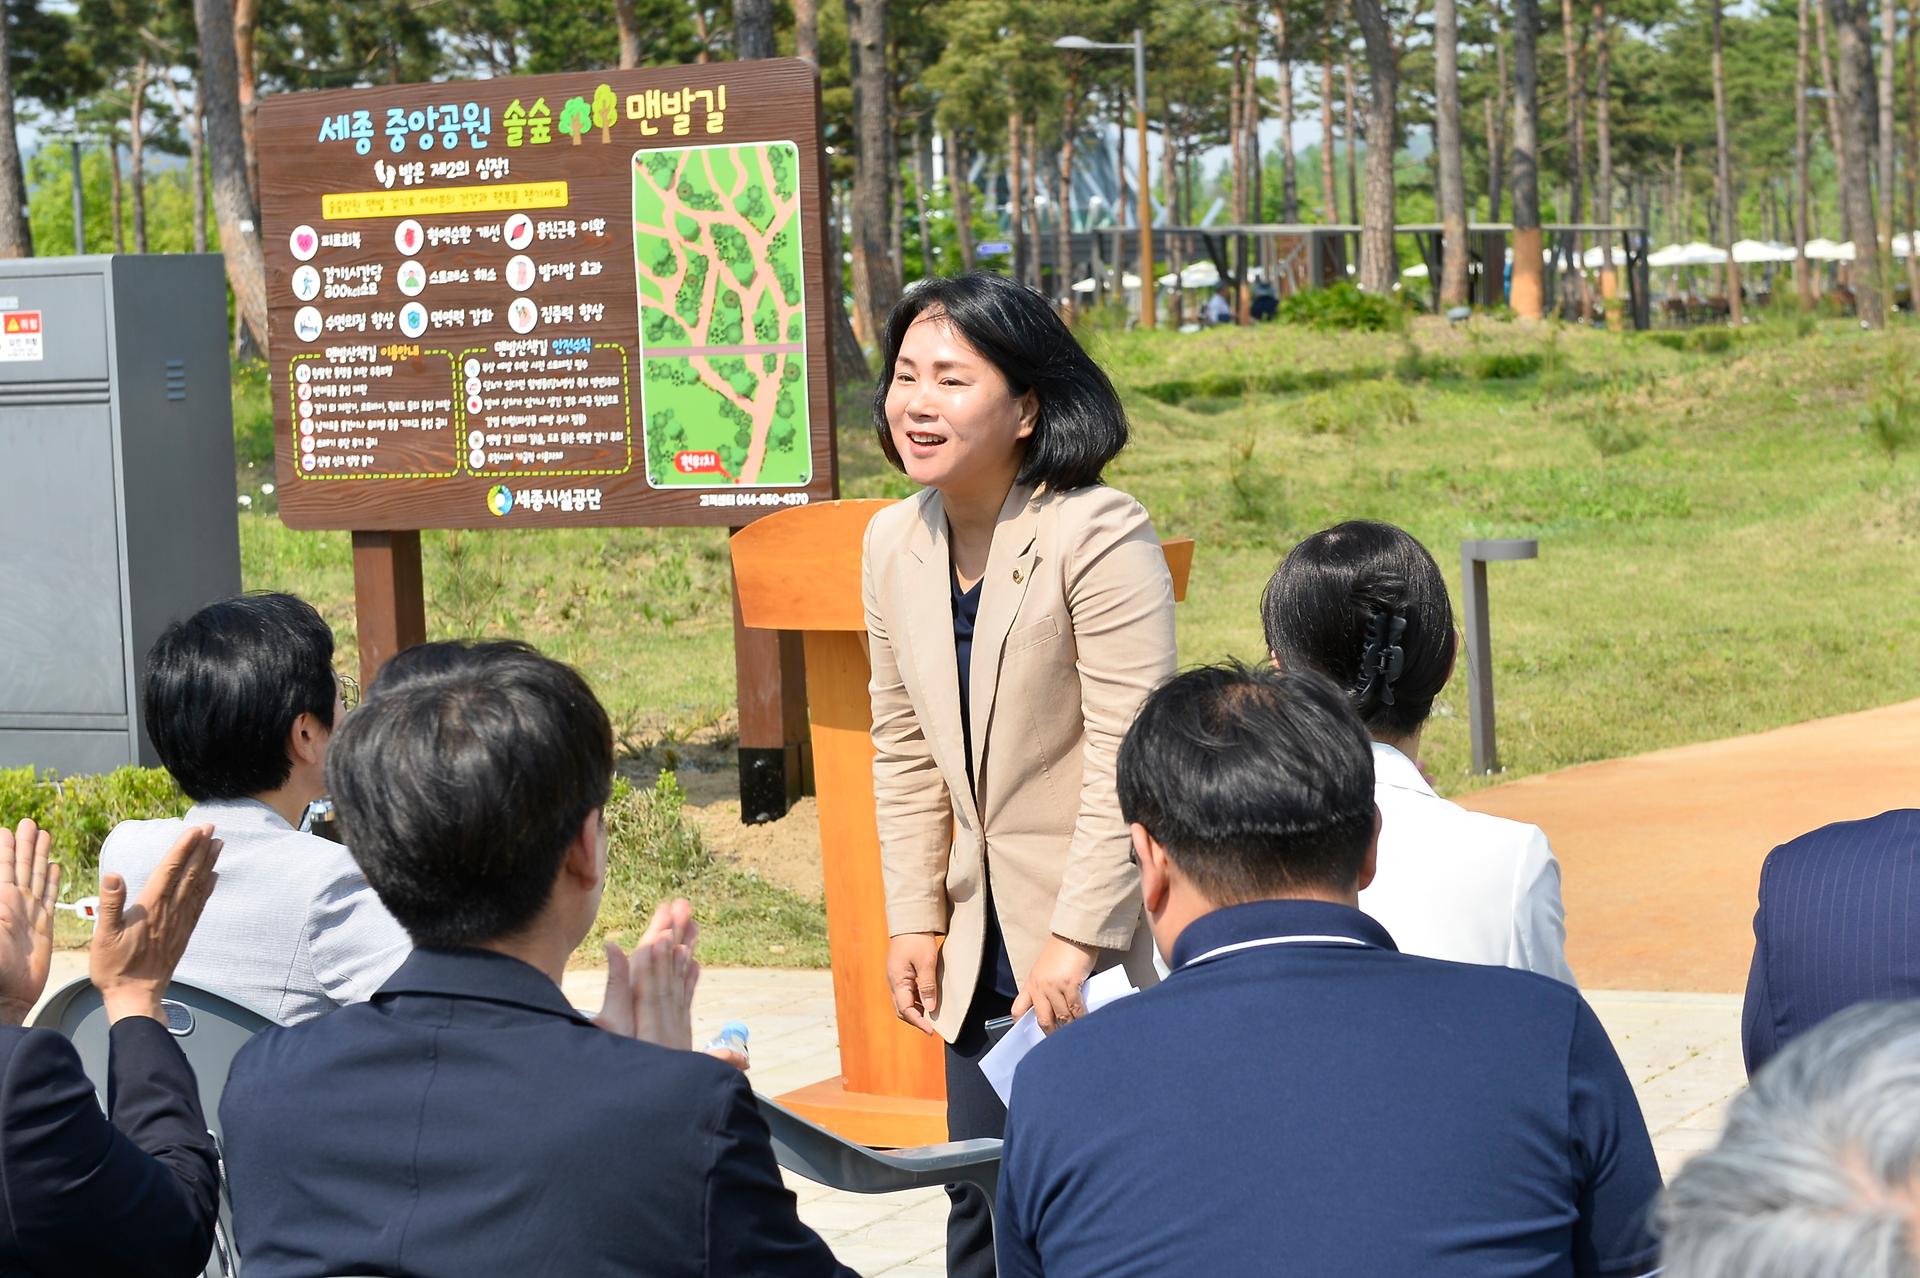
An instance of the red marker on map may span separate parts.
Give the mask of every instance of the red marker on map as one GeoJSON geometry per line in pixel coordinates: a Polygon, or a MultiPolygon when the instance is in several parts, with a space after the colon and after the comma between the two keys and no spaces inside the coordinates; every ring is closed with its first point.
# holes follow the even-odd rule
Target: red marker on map
{"type": "Polygon", "coordinates": [[[709,451],[681,451],[674,456],[674,466],[680,473],[690,475],[710,473],[717,473],[724,476],[730,481],[734,478],[726,469],[717,453],[709,451]]]}

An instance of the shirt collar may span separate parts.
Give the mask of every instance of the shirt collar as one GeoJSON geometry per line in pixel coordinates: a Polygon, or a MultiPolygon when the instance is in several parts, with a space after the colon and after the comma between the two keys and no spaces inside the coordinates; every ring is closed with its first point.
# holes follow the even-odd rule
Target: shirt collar
{"type": "Polygon", "coordinates": [[[1191,922],[1175,941],[1172,966],[1176,970],[1197,957],[1220,948],[1277,937],[1334,938],[1334,944],[1353,943],[1388,950],[1398,950],[1385,928],[1356,908],[1330,902],[1295,899],[1278,899],[1246,903],[1221,908],[1191,922]]]}
{"type": "Polygon", "coordinates": [[[375,998],[400,994],[419,994],[484,1000],[512,1005],[577,1020],[583,1019],[548,976],[521,960],[495,952],[473,949],[415,949],[376,993],[375,998]]]}
{"type": "Polygon", "coordinates": [[[1372,745],[1376,784],[1436,797],[1436,793],[1421,773],[1417,764],[1397,749],[1389,745],[1376,741],[1372,745]]]}
{"type": "Polygon", "coordinates": [[[218,827],[248,827],[292,832],[295,828],[268,804],[253,798],[231,799],[216,799],[197,802],[183,818],[188,824],[210,823],[218,827]]]}

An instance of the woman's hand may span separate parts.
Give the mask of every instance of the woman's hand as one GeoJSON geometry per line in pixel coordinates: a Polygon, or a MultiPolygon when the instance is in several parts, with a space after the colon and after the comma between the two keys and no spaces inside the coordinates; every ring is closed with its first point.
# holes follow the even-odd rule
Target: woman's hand
{"type": "Polygon", "coordinates": [[[1093,970],[1097,949],[1054,935],[1048,939],[1011,1009],[1012,1016],[1017,1019],[1031,1007],[1044,1034],[1084,1013],[1081,988],[1093,970]]]}
{"type": "Polygon", "coordinates": [[[938,933],[908,933],[892,937],[889,942],[886,969],[897,1017],[929,1035],[936,1033],[930,1018],[936,1011],[938,998],[936,976],[940,937],[938,933]]]}

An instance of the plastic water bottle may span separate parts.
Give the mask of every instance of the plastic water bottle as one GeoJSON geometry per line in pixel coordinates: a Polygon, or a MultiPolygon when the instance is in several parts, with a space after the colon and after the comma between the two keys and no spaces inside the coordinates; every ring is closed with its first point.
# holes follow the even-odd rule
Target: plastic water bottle
{"type": "Polygon", "coordinates": [[[707,1043],[706,1050],[711,1051],[725,1050],[737,1053],[744,1059],[749,1057],[749,1028],[743,1021],[734,1020],[725,1023],[715,1037],[707,1043]]]}

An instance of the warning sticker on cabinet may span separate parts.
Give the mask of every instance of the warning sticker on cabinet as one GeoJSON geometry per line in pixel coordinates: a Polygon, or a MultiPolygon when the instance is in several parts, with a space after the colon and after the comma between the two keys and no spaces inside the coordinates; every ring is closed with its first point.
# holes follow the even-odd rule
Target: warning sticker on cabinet
{"type": "Polygon", "coordinates": [[[44,359],[44,348],[42,326],[42,312],[38,310],[0,312],[0,362],[40,361],[44,359]]]}

